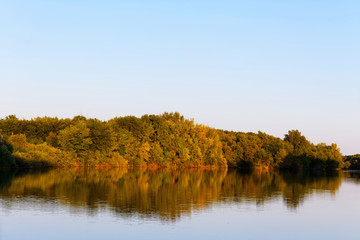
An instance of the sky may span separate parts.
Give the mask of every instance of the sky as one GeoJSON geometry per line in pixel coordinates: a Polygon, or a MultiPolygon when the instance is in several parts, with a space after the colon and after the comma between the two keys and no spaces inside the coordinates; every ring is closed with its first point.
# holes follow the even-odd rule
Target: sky
{"type": "Polygon", "coordinates": [[[29,119],[38,116],[56,116],[62,118],[78,115],[106,120],[119,116],[153,114],[176,111],[195,121],[215,128],[246,132],[261,131],[282,138],[288,130],[299,129],[312,143],[337,143],[343,154],[360,154],[360,1],[339,0],[271,0],[232,1],[192,0],[170,1],[60,0],[1,0],[0,8],[0,119],[14,113],[19,118],[29,119]]]}

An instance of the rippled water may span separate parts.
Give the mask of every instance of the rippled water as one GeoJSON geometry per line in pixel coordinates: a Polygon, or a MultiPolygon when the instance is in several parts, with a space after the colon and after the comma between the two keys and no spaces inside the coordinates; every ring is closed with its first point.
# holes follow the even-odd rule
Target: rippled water
{"type": "Polygon", "coordinates": [[[54,169],[46,172],[30,172],[26,173],[0,172],[0,239],[180,239],[217,239],[221,238],[266,239],[356,239],[358,235],[358,226],[357,221],[360,216],[360,180],[358,172],[337,172],[324,174],[298,173],[286,173],[259,171],[244,173],[233,170],[190,170],[100,169],[54,169]]]}

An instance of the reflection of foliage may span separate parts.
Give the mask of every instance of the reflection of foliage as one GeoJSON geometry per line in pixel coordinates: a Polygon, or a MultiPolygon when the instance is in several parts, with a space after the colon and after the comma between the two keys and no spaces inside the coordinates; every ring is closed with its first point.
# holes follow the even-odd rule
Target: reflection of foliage
{"type": "MultiPolygon", "coordinates": [[[[45,117],[28,120],[20,120],[13,116],[0,120],[0,132],[4,139],[14,146],[13,155],[18,158],[18,165],[25,166],[67,166],[82,165],[143,166],[162,167],[177,166],[196,167],[207,166],[218,167],[235,166],[243,168],[257,166],[263,168],[334,169],[345,167],[339,148],[334,144],[329,145],[323,144],[313,145],[297,130],[288,131],[284,139],[273,137],[262,132],[252,133],[233,132],[218,130],[203,125],[197,124],[192,120],[186,119],[178,113],[165,113],[161,115],[145,115],[140,118],[132,116],[114,118],[108,121],[102,121],[95,119],[88,119],[83,116],[77,116],[72,119],[61,119],[45,117]]],[[[7,161],[0,161],[0,166],[4,166],[7,161]]]]}
{"type": "Polygon", "coordinates": [[[9,187],[11,184],[13,177],[14,179],[15,173],[16,172],[10,171],[1,171],[0,169],[0,189],[3,188],[9,187]]]}
{"type": "Polygon", "coordinates": [[[277,172],[261,171],[242,173],[236,171],[216,170],[188,170],[182,169],[174,170],[116,169],[105,170],[97,169],[55,169],[45,173],[36,173],[19,176],[11,180],[1,179],[7,184],[0,184],[0,198],[16,196],[34,196],[44,199],[56,199],[63,204],[88,208],[94,212],[105,203],[112,210],[121,215],[129,216],[133,214],[139,214],[145,217],[158,217],[164,220],[174,220],[184,215],[190,214],[194,210],[199,210],[218,202],[235,202],[252,201],[259,205],[271,199],[282,197],[289,208],[296,208],[307,196],[316,192],[328,191],[333,194],[338,190],[343,177],[343,173],[327,176],[315,176],[309,173],[297,174],[282,174],[277,172]]]}

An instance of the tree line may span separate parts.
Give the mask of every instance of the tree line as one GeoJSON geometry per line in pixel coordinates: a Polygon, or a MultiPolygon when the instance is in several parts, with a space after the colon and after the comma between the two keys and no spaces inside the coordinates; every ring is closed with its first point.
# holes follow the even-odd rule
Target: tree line
{"type": "Polygon", "coordinates": [[[262,132],[254,133],[235,132],[216,129],[196,123],[190,119],[186,119],[178,113],[165,113],[158,115],[144,115],[140,118],[132,116],[116,117],[107,121],[77,116],[71,119],[61,119],[49,117],[39,117],[30,120],[20,119],[13,115],[0,120],[0,166],[7,167],[79,166],[94,166],[98,165],[117,166],[180,167],[234,167],[245,168],[254,167],[279,168],[330,169],[346,167],[339,149],[336,144],[327,145],[322,143],[316,145],[310,142],[297,130],[290,130],[283,139],[271,136],[262,132]]]}
{"type": "Polygon", "coordinates": [[[344,163],[345,161],[346,166],[348,166],[348,169],[353,170],[360,170],[360,154],[356,154],[356,155],[345,156],[344,159],[344,163]]]}

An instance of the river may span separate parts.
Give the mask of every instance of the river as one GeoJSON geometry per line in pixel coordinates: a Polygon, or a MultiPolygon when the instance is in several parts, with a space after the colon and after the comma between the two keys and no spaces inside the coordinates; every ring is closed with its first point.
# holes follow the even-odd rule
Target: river
{"type": "Polygon", "coordinates": [[[163,169],[159,170],[143,169],[96,169],[66,168],[43,171],[11,172],[0,172],[0,239],[167,239],[330,239],[355,239],[358,235],[358,220],[360,216],[360,173],[343,171],[328,173],[283,173],[275,171],[256,170],[251,172],[241,172],[234,170],[163,169]]]}

